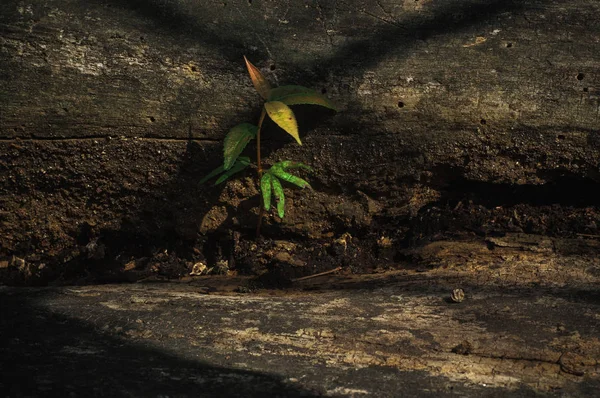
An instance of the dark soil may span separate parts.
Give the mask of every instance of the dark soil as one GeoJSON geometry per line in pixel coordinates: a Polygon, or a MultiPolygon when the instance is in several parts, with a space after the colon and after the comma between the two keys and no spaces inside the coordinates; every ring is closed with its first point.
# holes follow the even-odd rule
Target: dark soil
{"type": "MultiPolygon", "coordinates": [[[[449,239],[457,241],[478,241],[513,233],[522,233],[566,239],[593,240],[599,238],[600,213],[589,196],[576,190],[589,188],[584,184],[570,190],[562,198],[567,203],[549,203],[557,195],[547,195],[556,188],[542,186],[532,193],[523,188],[462,183],[442,192],[441,199],[422,208],[415,215],[383,216],[373,217],[368,226],[355,221],[364,216],[364,209],[358,209],[358,214],[346,213],[349,223],[343,224],[333,216],[326,231],[313,231],[307,226],[305,234],[289,233],[279,220],[267,217],[260,237],[256,238],[253,228],[219,228],[190,240],[180,240],[180,234],[163,232],[164,241],[154,240],[149,242],[137,225],[128,231],[98,230],[88,223],[81,224],[74,249],[55,255],[51,252],[5,256],[0,264],[0,282],[11,285],[46,285],[89,284],[151,280],[184,280],[203,275],[243,275],[253,277],[252,286],[278,288],[290,286],[294,279],[324,272],[341,267],[344,274],[360,274],[415,267],[416,252],[429,243],[449,239]]],[[[223,207],[209,215],[216,219],[236,219],[236,213],[248,209],[243,203],[229,215],[223,207]]],[[[254,218],[247,216],[243,219],[248,222],[254,218]]],[[[588,254],[597,254],[593,248],[588,254]]]]}

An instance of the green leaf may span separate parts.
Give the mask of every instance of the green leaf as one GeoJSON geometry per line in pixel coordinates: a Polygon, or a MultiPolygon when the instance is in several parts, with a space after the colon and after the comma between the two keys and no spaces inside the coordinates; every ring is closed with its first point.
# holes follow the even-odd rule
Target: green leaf
{"type": "Polygon", "coordinates": [[[281,86],[271,90],[269,97],[269,101],[279,101],[284,103],[287,105],[316,105],[325,107],[337,111],[334,105],[324,96],[314,90],[301,86],[281,86]]]}
{"type": "Polygon", "coordinates": [[[263,99],[267,100],[269,96],[271,90],[271,86],[267,80],[262,74],[258,68],[256,68],[244,55],[244,59],[250,76],[254,86],[257,91],[263,99]]]}
{"type": "Polygon", "coordinates": [[[209,174],[202,179],[200,180],[199,185],[201,185],[203,184],[212,178],[220,174],[225,170],[223,166],[219,166],[219,167],[210,172],[209,174]]]}
{"type": "Polygon", "coordinates": [[[308,170],[312,170],[310,167],[300,162],[296,162],[287,160],[276,163],[265,173],[261,181],[261,190],[263,193],[263,201],[266,211],[270,210],[271,200],[271,196],[273,192],[277,202],[277,209],[279,217],[283,218],[285,214],[285,199],[284,190],[279,178],[295,185],[301,188],[310,187],[309,183],[306,181],[285,171],[288,168],[304,168],[308,170]]]}
{"type": "Polygon", "coordinates": [[[273,176],[271,181],[275,198],[277,199],[277,208],[278,214],[280,218],[284,218],[285,212],[285,200],[284,191],[282,185],[277,177],[273,176]]]}
{"type": "Polygon", "coordinates": [[[265,210],[269,212],[271,205],[271,196],[272,190],[271,183],[273,176],[268,172],[263,175],[261,179],[260,186],[263,198],[263,205],[265,210]]]}
{"type": "Polygon", "coordinates": [[[281,169],[271,168],[271,172],[276,176],[301,188],[303,188],[307,187],[311,188],[309,183],[301,178],[293,175],[281,169]]]}
{"type": "Polygon", "coordinates": [[[272,167],[273,170],[273,168],[285,170],[289,168],[302,168],[312,172],[313,170],[311,167],[303,163],[299,162],[286,160],[287,161],[282,161],[274,164],[272,167]]]}
{"type": "Polygon", "coordinates": [[[232,128],[228,133],[224,141],[224,169],[227,170],[231,168],[238,157],[245,148],[249,141],[255,138],[258,130],[258,127],[248,123],[243,123],[232,128]]]}
{"type": "Polygon", "coordinates": [[[266,102],[264,106],[267,113],[272,120],[280,127],[293,137],[297,141],[299,145],[302,145],[299,136],[297,121],[293,112],[287,105],[279,101],[273,101],[271,102],[266,102]]]}
{"type": "Polygon", "coordinates": [[[311,188],[309,183],[306,181],[287,172],[286,169],[291,168],[303,168],[312,171],[312,168],[300,162],[286,160],[276,163],[271,167],[270,172],[274,175],[301,188],[307,187],[311,188]]]}
{"type": "Polygon", "coordinates": [[[225,181],[230,177],[235,174],[245,169],[250,163],[250,159],[247,157],[239,157],[238,159],[231,168],[224,173],[214,184],[214,185],[218,185],[225,181]]]}

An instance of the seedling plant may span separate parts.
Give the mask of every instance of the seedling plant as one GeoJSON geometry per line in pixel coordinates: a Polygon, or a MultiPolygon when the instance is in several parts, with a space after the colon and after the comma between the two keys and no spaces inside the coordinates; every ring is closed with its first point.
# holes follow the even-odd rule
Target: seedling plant
{"type": "Polygon", "coordinates": [[[257,125],[246,123],[239,124],[232,128],[225,137],[223,150],[224,158],[223,164],[214,170],[201,180],[201,184],[212,178],[219,176],[213,185],[221,184],[232,176],[242,171],[253,163],[248,156],[241,156],[243,151],[251,140],[256,139],[256,159],[257,179],[261,194],[262,201],[257,228],[257,235],[260,235],[260,226],[264,212],[270,212],[272,205],[272,197],[275,197],[277,213],[281,219],[285,217],[285,198],[282,180],[301,188],[311,188],[307,181],[290,173],[291,169],[302,169],[313,171],[310,167],[300,162],[285,160],[276,163],[266,170],[262,169],[261,156],[261,131],[266,115],[283,130],[294,138],[298,145],[302,145],[299,135],[297,120],[290,106],[297,105],[318,105],[332,110],[336,110],[329,100],[319,93],[306,87],[295,85],[278,86],[273,88],[259,70],[244,56],[247,69],[254,87],[265,102],[257,125]]]}

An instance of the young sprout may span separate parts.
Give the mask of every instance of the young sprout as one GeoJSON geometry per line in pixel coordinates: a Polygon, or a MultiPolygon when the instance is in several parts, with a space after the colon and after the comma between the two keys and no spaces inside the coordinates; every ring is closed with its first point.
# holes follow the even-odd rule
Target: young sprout
{"type": "Polygon", "coordinates": [[[257,142],[256,162],[258,175],[257,180],[260,187],[262,202],[256,234],[260,235],[260,225],[264,211],[270,211],[273,197],[275,197],[277,213],[281,219],[285,216],[285,198],[282,180],[302,188],[310,187],[309,183],[301,178],[289,173],[289,169],[301,168],[312,171],[310,167],[302,163],[286,160],[276,163],[268,170],[262,170],[260,140],[261,130],[266,115],[284,131],[294,138],[298,145],[302,145],[298,129],[298,124],[294,113],[290,106],[297,105],[317,105],[336,111],[336,109],[326,97],[312,89],[296,85],[289,85],[272,88],[268,81],[260,71],[244,56],[245,63],[252,82],[256,90],[265,101],[261,113],[258,124],[242,123],[232,128],[225,137],[223,151],[224,159],[223,164],[214,170],[201,180],[201,184],[215,177],[219,176],[214,185],[222,183],[233,175],[242,171],[251,164],[250,157],[240,156],[250,141],[256,138],[257,142]]]}

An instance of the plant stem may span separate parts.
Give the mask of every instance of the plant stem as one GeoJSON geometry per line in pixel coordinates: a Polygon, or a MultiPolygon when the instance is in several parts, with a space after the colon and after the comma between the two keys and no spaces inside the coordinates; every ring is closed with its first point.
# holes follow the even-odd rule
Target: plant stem
{"type": "Polygon", "coordinates": [[[262,221],[264,214],[264,208],[262,204],[262,198],[261,200],[261,204],[260,206],[258,218],[256,230],[256,238],[258,239],[259,235],[260,237],[260,232],[262,221]]]}
{"type": "MultiPolygon", "coordinates": [[[[258,123],[258,127],[256,139],[257,141],[257,165],[258,179],[259,193],[260,191],[260,181],[262,177],[263,170],[262,169],[261,159],[260,140],[260,135],[263,122],[265,118],[266,114],[265,108],[263,107],[260,118],[258,123]]],[[[262,194],[259,194],[260,198],[260,206],[257,224],[256,231],[256,238],[260,237],[260,232],[262,221],[264,214],[264,206],[262,194]]]]}
{"type": "Polygon", "coordinates": [[[260,146],[260,136],[262,125],[263,122],[266,115],[266,112],[264,107],[263,107],[260,118],[258,124],[257,137],[256,135],[257,145],[257,167],[259,180],[262,176],[261,153],[260,146]]]}

